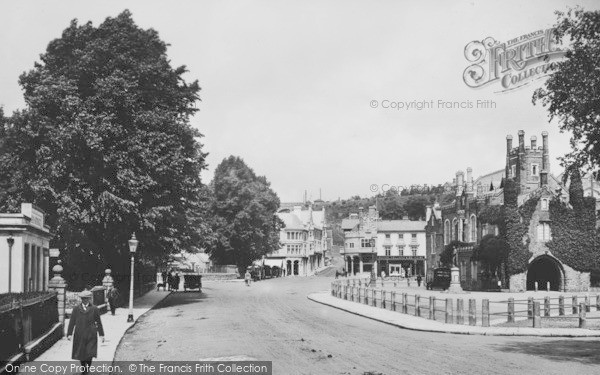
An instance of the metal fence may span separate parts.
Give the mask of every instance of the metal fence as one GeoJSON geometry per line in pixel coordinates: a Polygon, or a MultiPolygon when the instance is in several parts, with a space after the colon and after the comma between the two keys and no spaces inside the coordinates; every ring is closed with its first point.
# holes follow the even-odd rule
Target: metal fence
{"type": "Polygon", "coordinates": [[[54,291],[41,296],[0,306],[0,361],[5,361],[22,350],[26,344],[41,336],[51,329],[58,321],[58,304],[57,295],[54,291]]]}

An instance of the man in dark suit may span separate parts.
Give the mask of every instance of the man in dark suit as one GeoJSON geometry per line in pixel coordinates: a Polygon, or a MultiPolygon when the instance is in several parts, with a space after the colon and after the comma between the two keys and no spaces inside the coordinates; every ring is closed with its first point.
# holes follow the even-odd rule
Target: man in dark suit
{"type": "Polygon", "coordinates": [[[104,333],[99,311],[97,307],[91,304],[92,292],[85,290],[79,294],[82,303],[75,307],[73,309],[69,323],[67,334],[67,339],[70,341],[74,331],[72,354],[72,358],[80,361],[82,366],[88,369],[91,364],[93,358],[97,357],[97,336],[99,335],[103,343],[104,341],[104,333]]]}

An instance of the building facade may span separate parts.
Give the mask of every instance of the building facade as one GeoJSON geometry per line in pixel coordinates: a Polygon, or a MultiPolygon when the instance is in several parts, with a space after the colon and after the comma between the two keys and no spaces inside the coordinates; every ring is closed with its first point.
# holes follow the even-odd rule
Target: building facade
{"type": "Polygon", "coordinates": [[[45,213],[40,209],[30,203],[22,203],[20,213],[6,213],[0,214],[0,293],[17,293],[48,290],[50,259],[49,243],[52,236],[50,229],[45,223],[45,213]]]}
{"type": "MultiPolygon", "coordinates": [[[[590,272],[580,272],[568,266],[560,256],[553,254],[547,244],[553,237],[550,229],[552,224],[549,209],[551,200],[568,206],[568,192],[559,179],[550,173],[550,163],[547,131],[542,133],[542,145],[538,145],[536,136],[531,137],[529,146],[525,144],[525,132],[518,131],[518,145],[513,147],[511,135],[506,137],[506,157],[505,168],[485,175],[473,181],[471,168],[467,169],[466,180],[462,171],[457,172],[455,180],[455,200],[450,204],[441,207],[441,221],[435,218],[435,209],[428,208],[432,214],[428,214],[427,233],[431,236],[439,236],[441,226],[444,246],[452,244],[454,251],[454,262],[460,271],[461,286],[467,290],[478,290],[496,287],[499,280],[501,287],[516,291],[531,290],[537,288],[571,292],[588,290],[590,286],[590,272]],[[500,207],[505,206],[505,192],[504,185],[507,179],[511,179],[514,183],[516,191],[516,205],[520,210],[526,205],[530,206],[530,216],[526,216],[527,233],[523,237],[523,244],[531,255],[525,271],[509,275],[504,274],[505,267],[500,267],[499,274],[491,275],[485,274],[481,263],[473,259],[473,252],[485,235],[500,235],[498,226],[485,217],[492,206],[500,207]]],[[[435,262],[433,254],[441,250],[431,239],[428,243],[427,257],[435,262]]]]}
{"type": "Polygon", "coordinates": [[[321,210],[313,210],[312,204],[303,204],[290,207],[282,206],[277,214],[284,223],[284,227],[280,232],[280,242],[282,246],[279,250],[268,254],[263,261],[263,266],[268,268],[267,274],[275,276],[309,276],[314,274],[316,270],[325,265],[325,257],[328,243],[325,214],[325,208],[321,206],[321,210]]]}
{"type": "Polygon", "coordinates": [[[346,219],[342,219],[342,228],[344,232],[344,246],[341,253],[345,261],[345,268],[351,275],[364,274],[369,274],[374,271],[378,275],[383,274],[405,276],[424,275],[427,269],[426,252],[426,234],[424,221],[397,220],[381,220],[376,207],[371,205],[366,213],[361,208],[358,214],[352,214],[346,219]]]}

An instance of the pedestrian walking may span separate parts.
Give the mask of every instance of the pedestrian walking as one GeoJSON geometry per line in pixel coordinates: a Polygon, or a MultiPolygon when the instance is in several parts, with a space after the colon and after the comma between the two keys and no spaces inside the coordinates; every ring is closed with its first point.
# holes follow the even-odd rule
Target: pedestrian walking
{"type": "Polygon", "coordinates": [[[174,290],[177,291],[178,291],[180,282],[180,275],[178,272],[174,277],[174,290]]]}
{"type": "Polygon", "coordinates": [[[420,287],[421,286],[422,278],[420,274],[419,274],[416,279],[417,281],[418,287],[420,287]]]}
{"type": "Polygon", "coordinates": [[[89,366],[91,365],[93,358],[97,357],[97,340],[99,335],[103,343],[104,341],[104,332],[100,317],[100,314],[97,307],[91,304],[92,292],[85,290],[79,294],[82,303],[73,308],[67,332],[67,339],[70,340],[73,335],[72,359],[79,360],[82,366],[86,366],[83,374],[89,373],[89,366]]]}
{"type": "Polygon", "coordinates": [[[247,286],[250,286],[251,276],[250,271],[248,270],[246,270],[245,277],[245,282],[247,286]]]}
{"type": "Polygon", "coordinates": [[[172,279],[171,272],[165,272],[166,274],[166,276],[164,276],[166,286],[168,291],[172,290],[171,289],[172,279]]]}
{"type": "Polygon", "coordinates": [[[119,299],[120,295],[116,287],[110,287],[110,288],[107,294],[108,302],[110,307],[111,313],[111,315],[115,316],[115,311],[119,302],[119,299]]]}

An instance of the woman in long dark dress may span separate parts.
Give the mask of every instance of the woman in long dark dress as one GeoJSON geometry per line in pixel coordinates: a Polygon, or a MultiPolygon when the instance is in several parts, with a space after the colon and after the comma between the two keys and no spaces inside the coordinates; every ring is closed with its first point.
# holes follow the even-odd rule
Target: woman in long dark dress
{"type": "Polygon", "coordinates": [[[84,291],[79,294],[82,303],[73,308],[72,314],[69,323],[67,334],[67,339],[70,340],[73,335],[72,359],[79,360],[84,367],[89,368],[93,358],[97,357],[97,337],[99,336],[104,343],[104,333],[99,311],[97,307],[91,304],[92,293],[89,291],[84,291]]]}

